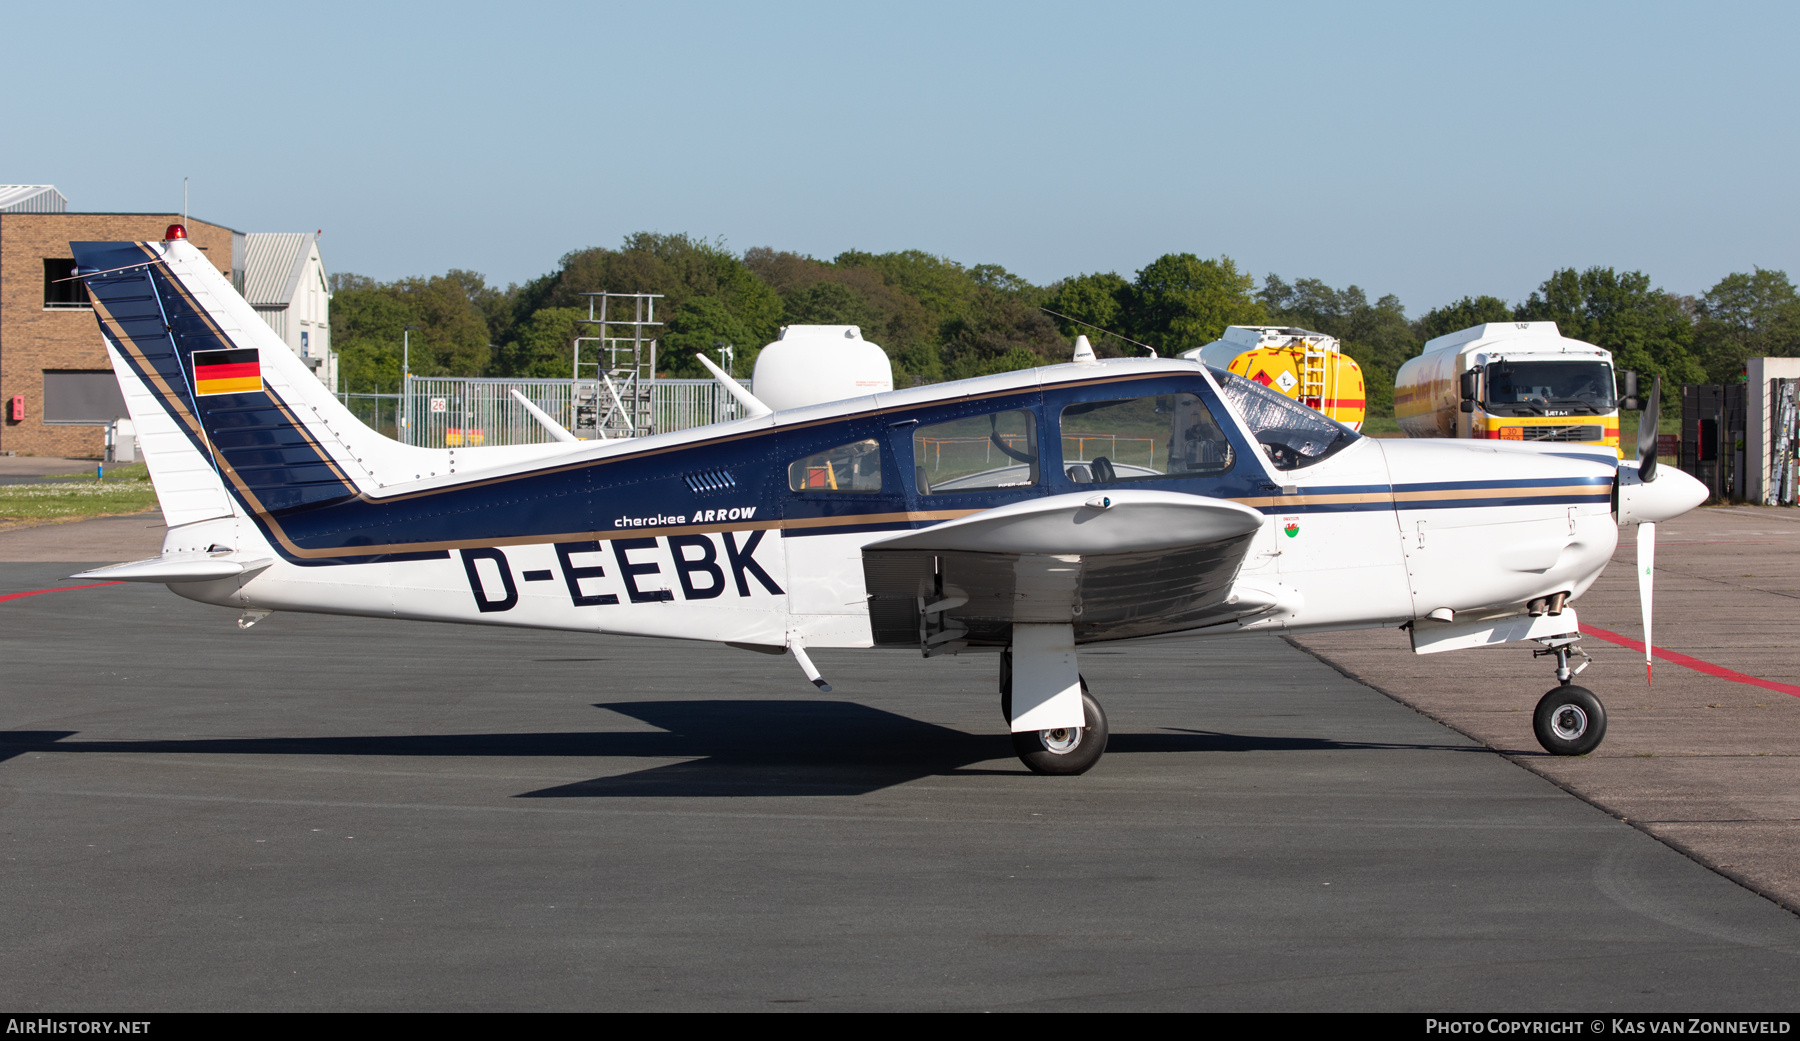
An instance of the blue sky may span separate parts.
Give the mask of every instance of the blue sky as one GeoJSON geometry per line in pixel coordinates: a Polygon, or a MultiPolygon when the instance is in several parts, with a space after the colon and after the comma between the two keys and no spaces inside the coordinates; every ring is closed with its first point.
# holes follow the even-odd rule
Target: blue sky
{"type": "Polygon", "coordinates": [[[1557,266],[1640,268],[1673,292],[1702,292],[1726,272],[1772,266],[1800,276],[1796,78],[1788,49],[1800,33],[1800,7],[1769,4],[642,4],[198,4],[170,13],[160,5],[37,6],[9,13],[0,59],[8,115],[0,142],[0,181],[56,184],[79,210],[178,208],[183,175],[192,177],[193,213],[247,231],[323,230],[327,266],[387,278],[470,267],[503,284],[548,272],[563,253],[646,229],[722,238],[733,250],[766,245],[829,257],[845,249],[922,249],[967,263],[996,262],[1037,282],[1095,269],[1130,273],[1165,251],[1231,256],[1244,268],[1399,294],[1412,315],[1469,293],[1522,298],[1557,266]]]}

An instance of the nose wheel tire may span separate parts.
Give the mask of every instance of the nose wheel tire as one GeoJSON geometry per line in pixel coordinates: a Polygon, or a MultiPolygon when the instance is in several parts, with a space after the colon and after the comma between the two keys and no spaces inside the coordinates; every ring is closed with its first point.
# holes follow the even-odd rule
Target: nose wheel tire
{"type": "Polygon", "coordinates": [[[1098,702],[1087,691],[1084,682],[1081,696],[1086,726],[1073,728],[1018,732],[1011,735],[1015,753],[1030,770],[1040,775],[1076,775],[1084,773],[1097,763],[1105,750],[1109,734],[1106,717],[1098,702]]]}
{"type": "Polygon", "coordinates": [[[1534,714],[1534,729],[1537,739],[1545,750],[1553,755],[1576,756],[1588,754],[1601,745],[1606,729],[1605,710],[1598,698],[1586,688],[1570,684],[1565,684],[1551,690],[1539,701],[1534,714]]]}

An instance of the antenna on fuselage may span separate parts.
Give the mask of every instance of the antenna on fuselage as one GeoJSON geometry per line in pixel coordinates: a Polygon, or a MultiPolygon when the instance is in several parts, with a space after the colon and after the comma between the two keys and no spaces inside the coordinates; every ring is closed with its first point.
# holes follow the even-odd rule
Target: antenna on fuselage
{"type": "Polygon", "coordinates": [[[1096,331],[1142,348],[1149,352],[1151,357],[1159,357],[1158,352],[1149,345],[1129,338],[1098,326],[1078,320],[1045,307],[1039,307],[1043,312],[1073,323],[1096,331]]]}

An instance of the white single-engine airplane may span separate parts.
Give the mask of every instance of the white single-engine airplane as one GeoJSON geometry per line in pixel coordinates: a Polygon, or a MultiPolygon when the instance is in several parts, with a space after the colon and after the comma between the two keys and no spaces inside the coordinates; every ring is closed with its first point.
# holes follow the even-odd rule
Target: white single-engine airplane
{"type": "Polygon", "coordinates": [[[1654,524],[1695,508],[1707,493],[1691,476],[1656,465],[1654,391],[1636,465],[1589,446],[1368,439],[1256,383],[1182,359],[1096,360],[1081,339],[1072,363],[773,411],[731,381],[750,417],[620,442],[575,441],[543,415],[557,440],[544,445],[435,449],[399,445],[362,425],[323,387],[176,226],[162,243],[72,243],[169,526],[161,557],[84,572],[83,577],[164,583],[185,598],[239,609],[245,627],[273,611],[305,611],[704,640],[793,658],[815,686],[827,691],[807,648],[915,647],[925,654],[999,652],[1001,704],[1020,758],[1039,774],[1080,774],[1100,759],[1107,719],[1078,674],[1079,646],[1145,638],[1199,638],[1231,634],[1408,626],[1417,653],[1531,640],[1555,657],[1559,684],[1537,705],[1535,734],[1550,753],[1580,755],[1598,746],[1606,725],[1600,701],[1572,681],[1580,631],[1572,607],[1609,561],[1622,525],[1636,525],[1647,645],[1654,524]]]}

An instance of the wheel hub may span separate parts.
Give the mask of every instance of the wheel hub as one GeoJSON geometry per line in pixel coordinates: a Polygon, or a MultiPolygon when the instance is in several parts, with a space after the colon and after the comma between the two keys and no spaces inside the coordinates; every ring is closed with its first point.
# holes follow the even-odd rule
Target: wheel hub
{"type": "Polygon", "coordinates": [[[1052,753],[1066,754],[1078,747],[1081,742],[1082,728],[1059,728],[1040,731],[1040,738],[1045,748],[1052,753]]]}
{"type": "Polygon", "coordinates": [[[1567,741],[1578,740],[1588,729],[1588,717],[1584,710],[1577,705],[1566,704],[1558,707],[1551,715],[1551,727],[1557,737],[1567,741]]]}

